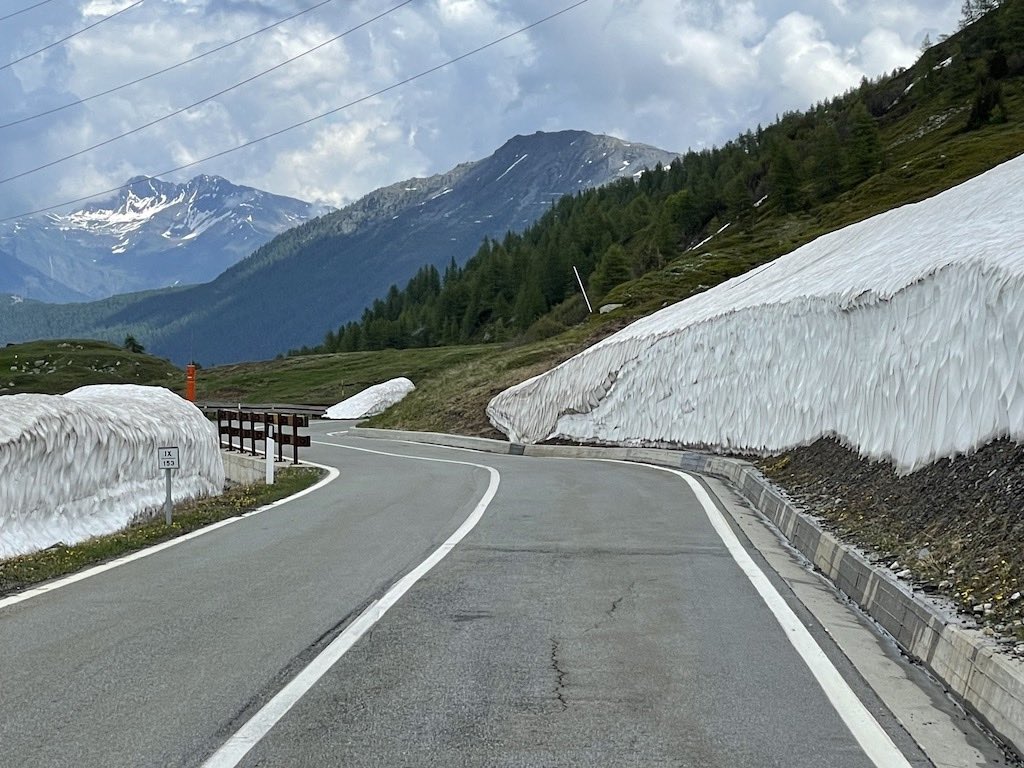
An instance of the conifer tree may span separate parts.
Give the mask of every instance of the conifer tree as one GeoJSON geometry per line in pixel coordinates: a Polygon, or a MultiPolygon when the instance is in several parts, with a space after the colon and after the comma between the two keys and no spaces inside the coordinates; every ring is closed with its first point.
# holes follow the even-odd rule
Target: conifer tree
{"type": "Polygon", "coordinates": [[[829,199],[840,191],[842,186],[842,174],[844,153],[838,132],[835,126],[830,123],[824,123],[816,129],[814,136],[814,147],[813,172],[815,180],[815,190],[818,196],[824,199],[829,199]]]}
{"type": "Polygon", "coordinates": [[[850,134],[848,161],[848,169],[851,181],[855,184],[865,180],[878,171],[881,161],[881,145],[878,128],[863,102],[858,100],[854,105],[850,115],[850,134]]]}
{"type": "Polygon", "coordinates": [[[592,301],[596,301],[603,297],[613,288],[619,284],[628,280],[632,277],[628,258],[626,251],[621,244],[616,243],[609,246],[600,260],[589,281],[590,297],[592,301]]]}
{"type": "Polygon", "coordinates": [[[791,143],[784,140],[777,143],[773,151],[769,175],[769,180],[771,191],[776,203],[783,212],[792,212],[798,210],[802,203],[799,172],[795,151],[791,143]]]}

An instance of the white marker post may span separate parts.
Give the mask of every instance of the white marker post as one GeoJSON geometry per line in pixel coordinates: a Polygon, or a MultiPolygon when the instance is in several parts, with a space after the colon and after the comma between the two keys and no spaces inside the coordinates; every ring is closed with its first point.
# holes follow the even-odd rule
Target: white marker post
{"type": "Polygon", "coordinates": [[[171,471],[180,468],[179,453],[179,449],[176,445],[171,447],[158,447],[158,457],[159,467],[165,471],[166,475],[166,498],[164,507],[165,515],[165,523],[169,526],[172,521],[172,496],[171,471]]]}
{"type": "Polygon", "coordinates": [[[593,313],[593,309],[582,280],[577,268],[573,264],[573,270],[583,295],[588,308],[589,313],[592,314],[593,313]]]}
{"type": "Polygon", "coordinates": [[[274,453],[275,449],[274,438],[274,424],[269,422],[266,426],[265,444],[266,448],[266,472],[265,481],[268,486],[274,484],[274,453]]]}

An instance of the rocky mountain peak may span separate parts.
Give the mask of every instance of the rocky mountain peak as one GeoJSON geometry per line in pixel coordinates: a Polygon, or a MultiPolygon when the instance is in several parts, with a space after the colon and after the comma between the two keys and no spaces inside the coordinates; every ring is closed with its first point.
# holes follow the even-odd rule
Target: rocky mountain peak
{"type": "Polygon", "coordinates": [[[25,217],[0,226],[0,248],[28,269],[8,269],[9,280],[0,282],[0,290],[52,301],[77,301],[120,293],[210,280],[279,233],[323,213],[324,207],[234,184],[222,177],[202,174],[182,183],[135,175],[116,194],[70,212],[25,217]]]}

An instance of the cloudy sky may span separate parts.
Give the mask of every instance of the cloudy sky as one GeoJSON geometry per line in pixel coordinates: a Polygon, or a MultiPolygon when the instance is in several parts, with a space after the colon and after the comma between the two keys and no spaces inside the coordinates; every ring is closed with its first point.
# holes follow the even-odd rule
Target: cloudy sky
{"type": "MultiPolygon", "coordinates": [[[[414,176],[442,172],[460,162],[485,157],[513,135],[570,128],[610,134],[676,151],[720,144],[786,110],[801,109],[877,75],[914,62],[923,38],[955,31],[961,0],[589,0],[559,17],[443,69],[270,140],[168,176],[179,181],[204,172],[281,194],[342,205],[377,187],[414,176]]],[[[573,4],[573,0],[331,0],[308,13],[174,71],[42,118],[0,128],[0,177],[5,179],[106,140],[210,96],[384,13],[383,17],[263,77],[137,133],[23,178],[0,183],[0,218],[113,188],[135,174],[159,174],[365,97],[479,47],[573,4]]],[[[142,0],[67,0],[0,0],[0,33],[0,67],[125,8],[121,14],[39,54],[0,69],[0,124],[7,124],[120,85],[235,40],[323,0],[142,0]]]]}

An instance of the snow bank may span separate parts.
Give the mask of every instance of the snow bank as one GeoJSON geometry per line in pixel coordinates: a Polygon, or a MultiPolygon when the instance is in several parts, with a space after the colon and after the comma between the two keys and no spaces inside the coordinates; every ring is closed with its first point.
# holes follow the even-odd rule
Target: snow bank
{"type": "Polygon", "coordinates": [[[221,492],[225,478],[216,429],[195,406],[164,388],[129,385],[100,385],[80,388],[64,396],[21,394],[0,397],[0,558],[31,552],[59,542],[72,543],[120,530],[142,514],[162,507],[166,492],[164,472],[157,467],[157,447],[178,445],[180,450],[181,469],[172,472],[172,496],[177,501],[221,492]]]}
{"type": "Polygon", "coordinates": [[[416,388],[408,378],[399,377],[377,385],[372,386],[349,398],[329,408],[326,412],[326,417],[330,419],[356,419],[369,417],[381,413],[401,400],[416,388]]]}
{"type": "Polygon", "coordinates": [[[636,322],[548,372],[498,394],[486,408],[490,421],[516,442],[536,442],[552,436],[617,444],[697,445],[757,452],[785,450],[833,434],[868,457],[890,459],[902,473],[946,456],[969,451],[1001,435],[1024,443],[1024,194],[1023,155],[934,198],[885,213],[820,238],[764,266],[636,322]]]}

